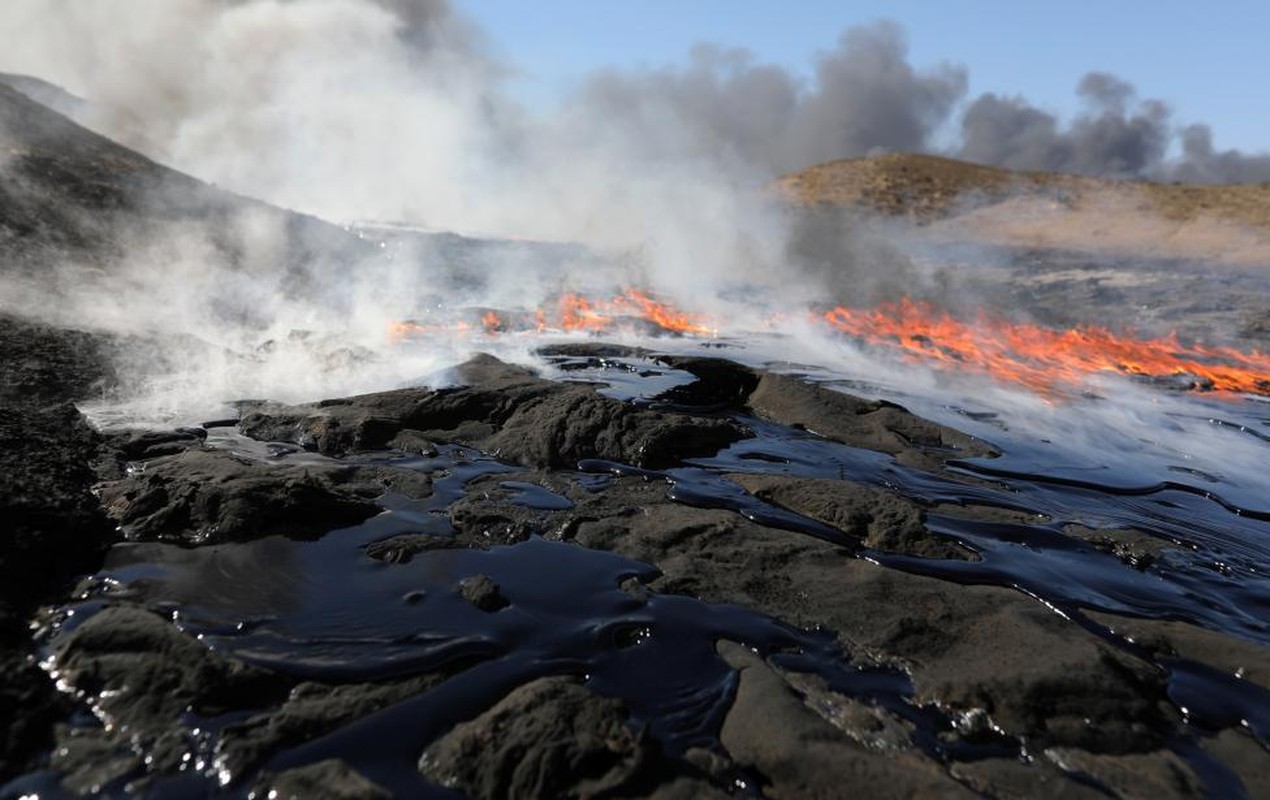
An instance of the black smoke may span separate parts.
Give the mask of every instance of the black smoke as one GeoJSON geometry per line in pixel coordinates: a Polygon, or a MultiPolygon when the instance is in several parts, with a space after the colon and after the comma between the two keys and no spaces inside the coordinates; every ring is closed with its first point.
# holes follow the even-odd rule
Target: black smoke
{"type": "Polygon", "coordinates": [[[787,172],[816,162],[886,151],[926,150],[935,130],[947,120],[966,90],[966,70],[945,64],[922,72],[909,63],[904,33],[896,23],[882,22],[869,26],[851,28],[841,35],[834,50],[817,55],[813,79],[805,81],[781,66],[757,63],[752,52],[700,44],[692,50],[688,66],[638,72],[605,71],[589,79],[577,101],[597,119],[638,132],[646,143],[673,148],[687,144],[701,153],[728,158],[770,172],[787,172]]]}
{"type": "Polygon", "coordinates": [[[782,66],[759,63],[750,51],[697,44],[687,66],[630,72],[605,71],[591,78],[574,103],[608,125],[638,132],[638,138],[654,150],[684,150],[774,173],[789,172],[815,163],[891,151],[934,153],[1012,169],[1054,171],[1109,177],[1204,182],[1246,182],[1270,180],[1270,155],[1214,150],[1210,127],[1201,124],[1179,125],[1165,101],[1139,97],[1135,85],[1102,70],[1087,72],[1074,87],[1082,109],[1067,121],[1019,97],[985,93],[967,98],[967,69],[945,63],[925,71],[910,64],[904,30],[893,21],[847,29],[832,50],[817,55],[812,76],[805,80],[782,66]]]}

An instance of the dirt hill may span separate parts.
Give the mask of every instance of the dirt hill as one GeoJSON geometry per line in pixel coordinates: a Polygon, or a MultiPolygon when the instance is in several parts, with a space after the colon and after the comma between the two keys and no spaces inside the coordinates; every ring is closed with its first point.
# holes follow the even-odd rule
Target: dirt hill
{"type": "Polygon", "coordinates": [[[1038,172],[1013,171],[929,155],[890,154],[823,163],[779,178],[772,188],[795,206],[855,209],[908,220],[928,229],[931,236],[1009,246],[1077,250],[1270,266],[1270,184],[1204,185],[1164,184],[1038,172]]]}
{"type": "Polygon", "coordinates": [[[865,158],[845,159],[819,164],[779,178],[774,187],[794,203],[806,205],[853,206],[893,215],[907,215],[923,221],[944,218],[1010,198],[1022,196],[1042,197],[1072,208],[1113,195],[1139,195],[1144,202],[1143,211],[1153,211],[1171,220],[1184,221],[1208,214],[1239,223],[1270,229],[1270,184],[1195,185],[1116,180],[1066,174],[1010,170],[930,155],[898,153],[865,158]]]}

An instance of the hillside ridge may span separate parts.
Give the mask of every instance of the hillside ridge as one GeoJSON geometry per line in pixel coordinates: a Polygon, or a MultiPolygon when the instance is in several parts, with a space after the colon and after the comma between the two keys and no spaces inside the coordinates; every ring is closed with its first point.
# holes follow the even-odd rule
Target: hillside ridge
{"type": "Polygon", "coordinates": [[[1196,184],[1162,183],[1035,171],[1018,171],[927,154],[892,153],[824,162],[780,177],[770,186],[780,197],[797,206],[854,208],[890,216],[903,216],[922,223],[948,218],[1014,198],[1025,197],[1043,200],[1071,210],[1115,200],[1119,206],[1129,201],[1138,211],[1153,213],[1173,222],[1187,222],[1203,217],[1270,231],[1270,184],[1196,184]]]}

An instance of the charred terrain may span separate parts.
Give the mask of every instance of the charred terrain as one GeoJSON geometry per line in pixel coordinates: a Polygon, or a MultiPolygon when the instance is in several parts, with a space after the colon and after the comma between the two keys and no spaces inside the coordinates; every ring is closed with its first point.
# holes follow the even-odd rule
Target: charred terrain
{"type": "MultiPolygon", "coordinates": [[[[81,407],[125,392],[136,355],[161,361],[164,335],[84,328],[32,305],[0,316],[0,688],[2,796],[582,796],[1177,797],[1270,795],[1270,495],[1263,475],[1167,466],[1166,478],[1117,460],[1083,472],[1020,440],[995,412],[927,404],[921,416],[870,384],[787,362],[752,363],[739,344],[608,343],[593,335],[536,342],[532,368],[484,353],[465,358],[442,381],[303,403],[244,397],[231,418],[140,428],[89,425],[81,407]]],[[[804,234],[790,255],[809,269],[864,283],[858,249],[839,250],[844,231],[865,242],[903,224],[914,234],[874,252],[920,274],[941,253],[927,293],[955,311],[996,304],[1048,325],[1108,324],[1253,350],[1267,343],[1266,187],[1141,187],[1054,176],[1012,175],[954,162],[897,156],[823,167],[785,180],[804,234]],[[1035,238],[992,221],[1012,203],[1060,218],[1110,202],[1159,204],[1165,225],[1193,226],[1167,249],[1145,251],[1120,235],[1035,238]],[[1242,244],[1202,260],[1195,240],[1236,228],[1242,244]]],[[[39,288],[70,261],[81,275],[110,274],[134,238],[195,225],[210,232],[208,259],[246,264],[235,221],[264,218],[285,234],[274,245],[283,287],[300,294],[377,250],[368,237],[214,189],[111,143],[0,83],[0,266],[6,282],[39,288]]],[[[1254,390],[1227,400],[1181,399],[1175,425],[1208,428],[1249,453],[1270,443],[1270,412],[1254,390]]],[[[1170,403],[1196,382],[1146,386],[1170,403]]],[[[443,252],[503,246],[446,237],[443,252]]],[[[867,289],[885,303],[895,288],[876,280],[867,289]]]]}

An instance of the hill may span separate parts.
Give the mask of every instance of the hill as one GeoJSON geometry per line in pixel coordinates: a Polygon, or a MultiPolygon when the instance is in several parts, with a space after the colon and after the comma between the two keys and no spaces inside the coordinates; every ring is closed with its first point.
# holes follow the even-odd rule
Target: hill
{"type": "Polygon", "coordinates": [[[1032,196],[1056,201],[1072,209],[1112,195],[1136,195],[1142,199],[1144,212],[1155,212],[1170,220],[1183,221],[1209,215],[1252,226],[1270,228],[1270,184],[1166,184],[1030,171],[1016,171],[924,154],[895,153],[871,157],[839,160],[815,165],[777,179],[774,189],[794,204],[856,207],[892,215],[905,215],[924,221],[944,218],[1013,197],[1032,196]]]}
{"type": "Polygon", "coordinates": [[[1270,184],[1194,185],[1117,180],[1053,173],[1014,171],[929,155],[889,154],[875,157],[842,160],[816,165],[779,178],[771,187],[794,207],[856,210],[885,217],[901,218],[926,228],[930,236],[1002,246],[1101,252],[1119,255],[1221,262],[1245,265],[1270,265],[1270,184]]]}
{"type": "Polygon", "coordinates": [[[228,192],[164,166],[87,129],[13,87],[14,75],[0,81],[0,273],[37,271],[67,262],[104,266],[121,255],[128,238],[170,236],[178,226],[198,225],[229,264],[243,263],[242,223],[249,217],[256,225],[266,223],[283,231],[283,257],[277,266],[292,269],[307,267],[318,256],[368,249],[367,245],[336,226],[228,192]]]}

